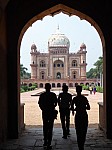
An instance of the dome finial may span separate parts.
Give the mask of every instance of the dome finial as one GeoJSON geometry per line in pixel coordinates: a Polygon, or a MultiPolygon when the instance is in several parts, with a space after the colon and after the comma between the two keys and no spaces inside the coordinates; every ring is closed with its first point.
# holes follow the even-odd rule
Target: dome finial
{"type": "Polygon", "coordinates": [[[57,29],[59,30],[59,23],[57,29]]]}
{"type": "Polygon", "coordinates": [[[59,23],[56,30],[56,33],[54,34],[60,34],[59,27],[59,23]]]}

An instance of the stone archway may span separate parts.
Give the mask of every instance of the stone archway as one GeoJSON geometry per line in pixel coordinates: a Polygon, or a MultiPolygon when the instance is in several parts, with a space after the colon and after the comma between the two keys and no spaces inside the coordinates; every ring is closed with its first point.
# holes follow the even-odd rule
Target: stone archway
{"type": "MultiPolygon", "coordinates": [[[[98,32],[102,42],[103,51],[103,55],[104,55],[105,49],[104,50],[105,44],[105,43],[102,31],[101,30],[98,25],[93,19],[86,15],[80,12],[75,10],[76,9],[73,9],[61,4],[59,4],[55,6],[50,8],[50,9],[47,10],[43,12],[38,15],[35,16],[30,20],[29,21],[24,27],[21,32],[18,43],[18,52],[20,47],[20,46],[19,42],[20,44],[22,37],[24,33],[31,24],[38,20],[40,20],[46,16],[49,15],[53,16],[61,12],[62,12],[70,16],[73,15],[75,15],[81,18],[82,19],[86,20],[87,21],[93,25],[98,32]]],[[[57,72],[58,76],[59,74],[60,73],[60,77],[58,79],[62,78],[61,77],[61,73],[60,72],[57,72]]],[[[75,87],[77,84],[78,83],[75,83],[75,87]]],[[[58,87],[60,87],[59,85],[58,87]]],[[[104,65],[105,67],[105,64],[104,65]]]]}
{"type": "MultiPolygon", "coordinates": [[[[81,20],[85,20],[89,22],[92,25],[90,26],[94,26],[94,27],[97,31],[100,37],[102,43],[103,59],[103,68],[104,72],[103,77],[104,82],[103,80],[104,86],[106,83],[105,84],[106,79],[105,81],[106,74],[104,73],[106,73],[105,69],[106,71],[106,66],[105,62],[106,58],[104,57],[106,57],[105,52],[105,42],[104,38],[103,33],[99,26],[92,18],[85,14],[80,12],[81,11],[78,11],[67,6],[62,4],[57,4],[59,5],[56,5],[48,9],[33,17],[29,20],[21,31],[21,32],[18,43],[18,52],[20,49],[20,44],[23,36],[26,31],[34,22],[38,20],[42,20],[45,16],[50,15],[53,17],[55,15],[60,13],[61,12],[70,16],[74,15],[78,16],[81,20]]],[[[107,101],[105,100],[105,96],[106,92],[104,88],[104,101],[107,101]]],[[[105,88],[105,86],[103,87],[105,88]]]]}
{"type": "MultiPolygon", "coordinates": [[[[15,129],[13,130],[17,135],[18,133],[18,126],[17,124],[20,118],[16,116],[18,115],[17,111],[17,105],[18,107],[20,106],[19,99],[19,88],[20,82],[19,84],[20,79],[17,80],[17,79],[19,72],[19,65],[18,65],[20,61],[20,53],[19,55],[20,48],[20,44],[23,36],[27,28],[32,25],[32,23],[36,21],[36,20],[40,20],[47,15],[51,15],[53,16],[58,13],[62,12],[69,15],[76,15],[80,17],[82,20],[82,18],[88,21],[89,22],[95,27],[99,34],[102,42],[103,51],[104,61],[104,87],[106,87],[106,60],[105,47],[105,43],[102,31],[101,30],[98,25],[93,19],[86,15],[76,10],[66,6],[62,4],[58,4],[53,7],[49,8],[50,7],[46,7],[50,9],[48,9],[44,8],[45,11],[42,10],[44,9],[40,9],[40,11],[39,11],[37,16],[35,12],[35,17],[32,16],[34,16],[33,14],[28,18],[27,18],[23,24],[19,25],[19,29],[16,28],[15,31],[17,30],[16,35],[16,39],[13,38],[9,40],[9,48],[10,48],[8,53],[9,62],[11,62],[8,67],[9,70],[17,70],[15,77],[14,79],[18,81],[11,86],[18,87],[15,89],[15,93],[16,93],[13,97],[13,93],[10,93],[9,91],[9,99],[13,98],[12,99],[11,103],[15,103],[14,100],[17,99],[16,103],[16,107],[15,110],[16,114],[12,117],[14,117],[16,121],[15,121],[13,125],[9,120],[9,128],[12,124],[12,128],[15,127],[15,129]],[[18,40],[18,52],[13,53],[15,54],[9,53],[15,50],[16,52],[17,42],[18,40]],[[20,35],[19,37],[19,41],[18,39],[18,35],[20,35]],[[14,40],[14,46],[13,44],[13,39],[14,40]],[[27,19],[29,20],[28,22],[26,21],[27,19]],[[17,59],[13,57],[15,57],[16,55],[17,59]],[[10,45],[13,45],[12,47],[10,45]],[[11,50],[10,50],[11,48],[13,49],[11,50]],[[24,24],[25,26],[22,25],[24,24]],[[15,62],[14,64],[12,63],[15,62]],[[20,32],[21,30],[21,34],[20,32]]],[[[9,84],[10,86],[10,79],[12,79],[11,75],[13,74],[9,72],[9,79],[8,77],[9,84]]],[[[106,95],[106,91],[104,88],[104,105],[105,103],[106,95]]],[[[13,115],[11,111],[9,115],[9,118],[13,115]]],[[[9,17],[10,22],[11,22],[10,18],[12,17],[12,18],[14,21],[14,17],[11,16],[11,17],[9,17]]],[[[13,26],[17,26],[16,25],[13,21],[13,23],[12,29],[13,27],[13,26]]],[[[9,111],[12,108],[9,104],[9,111]]],[[[11,35],[11,32],[12,30],[9,32],[9,35],[11,35]]],[[[11,135],[13,134],[9,131],[11,135]]]]}

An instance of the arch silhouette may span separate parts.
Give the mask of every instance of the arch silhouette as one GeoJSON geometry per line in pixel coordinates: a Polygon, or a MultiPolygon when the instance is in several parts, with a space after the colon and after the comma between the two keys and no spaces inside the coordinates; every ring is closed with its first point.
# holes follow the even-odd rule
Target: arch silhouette
{"type": "MultiPolygon", "coordinates": [[[[14,79],[17,80],[17,83],[15,81],[12,85],[12,88],[14,84],[14,88],[13,88],[16,94],[13,96],[12,92],[9,92],[9,99],[12,98],[12,103],[14,103],[15,98],[16,100],[16,107],[14,108],[17,116],[18,112],[18,111],[17,107],[20,107],[20,99],[19,92],[20,80],[19,76],[20,72],[20,69],[18,64],[20,64],[20,46],[22,38],[27,29],[32,25],[32,23],[38,20],[40,20],[44,17],[48,15],[54,16],[55,15],[61,12],[62,12],[70,16],[73,15],[79,16],[82,19],[84,19],[91,23],[92,27],[93,25],[97,31],[98,32],[102,42],[103,52],[103,58],[104,62],[103,66],[104,74],[104,84],[106,88],[106,55],[105,42],[104,38],[103,33],[100,27],[90,16],[86,15],[86,13],[82,13],[79,11],[75,10],[75,7],[70,5],[66,6],[62,4],[55,5],[58,3],[56,3],[52,5],[48,5],[43,8],[40,8],[40,10],[36,12],[32,13],[34,10],[31,10],[30,13],[31,15],[25,17],[25,15],[24,15],[21,17],[23,22],[17,26],[19,26],[19,28],[17,28],[15,23],[13,22],[13,26],[9,26],[12,24],[11,20],[12,22],[14,19],[14,14],[12,17],[11,14],[8,16],[10,21],[8,21],[9,29],[9,35],[11,35],[11,31],[18,31],[15,33],[15,37],[16,37],[14,40],[14,35],[12,39],[10,38],[8,38],[8,45],[9,49],[8,54],[8,62],[12,62],[8,64],[8,70],[17,70],[17,73],[16,71],[15,75],[14,79]],[[69,6],[73,7],[71,8],[67,6],[69,6]],[[13,54],[9,52],[14,52],[13,54]],[[15,27],[14,28],[14,29],[11,28],[15,27]],[[13,57],[17,56],[16,57],[16,58],[13,57]],[[14,61],[15,63],[15,64],[13,63],[14,61]],[[16,50],[17,48],[17,52],[16,50]],[[56,6],[53,6],[54,5],[56,6]],[[48,8],[50,9],[47,9],[48,8]],[[17,88],[16,86],[17,85],[17,88]],[[14,89],[15,88],[17,89],[14,89]]],[[[8,127],[9,125],[9,128],[12,124],[12,128],[14,127],[15,132],[12,132],[16,134],[15,136],[17,136],[18,132],[18,125],[17,125],[20,118],[18,117],[12,116],[15,118],[16,118],[14,123],[13,124],[9,121],[8,127]]],[[[8,78],[9,85],[10,85],[12,77],[11,76],[11,72],[12,71],[8,72],[9,77],[8,78]]],[[[108,95],[110,94],[105,92],[107,91],[104,88],[104,101],[106,98],[106,94],[108,94],[108,95]]],[[[9,4],[9,9],[7,6],[7,11],[11,12],[10,11],[10,5],[12,4],[9,4]]],[[[81,3],[78,7],[77,5],[76,8],[78,8],[80,10],[80,5],[82,6],[82,4],[81,3]]],[[[12,115],[12,113],[11,111],[9,115],[9,119],[11,115],[12,115]]],[[[11,107],[9,104],[9,111],[11,107]]],[[[11,133],[9,130],[9,137],[11,133]]],[[[105,105],[105,109],[104,111],[106,111],[106,107],[105,105]]],[[[17,13],[19,14],[19,10],[17,13]]],[[[85,12],[87,11],[82,10],[85,12]]],[[[91,16],[93,16],[92,13],[91,16]]],[[[108,67],[107,70],[109,70],[108,67]]],[[[106,103],[105,101],[104,104],[106,103]]],[[[107,112],[103,112],[105,113],[107,112]]],[[[66,5],[66,2],[65,3],[66,5]]],[[[12,6],[13,8],[13,5],[12,6]]],[[[23,6],[22,7],[23,9],[23,6]]],[[[100,25],[100,22],[99,23],[100,25]]]]}
{"type": "MultiPolygon", "coordinates": [[[[42,12],[37,15],[36,15],[30,19],[29,20],[22,29],[19,37],[18,44],[18,53],[20,50],[20,44],[23,36],[27,29],[31,26],[32,26],[33,23],[38,20],[42,20],[45,16],[49,15],[53,16],[59,14],[61,12],[65,14],[70,16],[74,15],[78,16],[81,20],[85,20],[89,22],[92,25],[90,26],[94,26],[94,27],[97,31],[100,37],[102,44],[102,50],[104,58],[103,57],[104,61],[103,67],[104,73],[104,78],[105,80],[105,68],[106,64],[105,63],[105,42],[104,38],[103,33],[99,26],[92,18],[85,14],[77,10],[71,8],[67,6],[62,4],[57,4],[59,5],[56,5],[42,12]]],[[[79,83],[75,83],[75,85],[73,86],[75,86],[79,83]]],[[[57,83],[57,87],[61,87],[58,85],[57,83]]],[[[104,96],[105,94],[105,89],[104,91],[104,96]]],[[[102,81],[104,82],[106,81],[102,81]]]]}

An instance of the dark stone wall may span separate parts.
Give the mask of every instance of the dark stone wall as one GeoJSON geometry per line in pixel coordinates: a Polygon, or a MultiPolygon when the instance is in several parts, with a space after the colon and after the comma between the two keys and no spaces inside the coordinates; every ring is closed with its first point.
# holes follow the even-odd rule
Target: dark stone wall
{"type": "Polygon", "coordinates": [[[5,24],[6,26],[5,18],[5,14],[1,9],[0,14],[0,143],[4,141],[5,139],[6,141],[7,135],[7,54],[6,39],[6,28],[5,24]]]}

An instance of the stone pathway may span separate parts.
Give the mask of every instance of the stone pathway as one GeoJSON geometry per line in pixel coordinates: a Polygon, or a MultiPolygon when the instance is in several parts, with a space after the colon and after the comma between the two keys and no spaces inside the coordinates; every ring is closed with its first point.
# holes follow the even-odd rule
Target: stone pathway
{"type": "MultiPolygon", "coordinates": [[[[25,115],[24,113],[25,118],[25,122],[26,126],[25,129],[18,139],[16,139],[8,141],[0,146],[0,150],[43,150],[43,139],[42,126],[41,111],[38,106],[37,101],[38,103],[38,97],[36,96],[32,96],[30,95],[35,94],[42,91],[42,89],[39,89],[39,91],[37,90],[29,92],[23,93],[21,95],[21,102],[24,103],[25,103],[25,115]]],[[[85,146],[85,150],[112,150],[112,140],[107,139],[104,134],[103,131],[99,130],[98,127],[99,117],[98,119],[99,113],[98,106],[98,102],[101,102],[103,99],[103,95],[100,93],[96,93],[96,95],[90,95],[88,91],[84,91],[81,93],[87,93],[89,94],[87,97],[91,106],[91,110],[89,112],[88,110],[89,120],[89,126],[88,130],[87,135],[85,146]]],[[[63,139],[62,136],[62,132],[59,115],[58,114],[58,118],[55,122],[53,134],[53,138],[52,142],[53,150],[78,150],[74,125],[74,118],[71,114],[71,121],[70,119],[71,126],[70,130],[71,134],[69,138],[67,139],[63,139]]],[[[71,91],[75,93],[74,89],[70,89],[71,91]]]]}
{"type": "MultiPolygon", "coordinates": [[[[31,126],[33,127],[38,126],[38,127],[42,126],[41,111],[38,105],[38,98],[40,97],[36,96],[32,96],[30,95],[36,94],[43,91],[43,89],[39,89],[39,90],[32,91],[30,92],[22,93],[21,96],[21,102],[24,103],[25,103],[25,115],[24,113],[25,119],[24,117],[25,121],[25,124],[31,127],[31,126]]],[[[99,120],[98,115],[99,117],[99,109],[98,102],[104,101],[103,100],[103,94],[99,93],[96,93],[94,96],[93,94],[91,95],[90,96],[89,91],[83,91],[82,94],[88,94],[87,98],[88,98],[91,108],[92,109],[88,111],[89,121],[89,126],[97,127],[99,120]]],[[[58,113],[58,117],[56,121],[55,119],[55,127],[61,127],[60,124],[60,118],[58,113]]],[[[71,127],[74,127],[74,118],[71,113],[70,121],[71,125],[71,127]]],[[[75,90],[73,89],[68,89],[74,94],[75,94],[75,90]]],[[[57,109],[58,111],[58,106],[57,109]]]]}
{"type": "MultiPolygon", "coordinates": [[[[12,140],[7,142],[2,145],[1,144],[0,150],[44,150],[43,145],[43,141],[42,128],[30,128],[26,127],[25,131],[23,133],[19,138],[20,139],[12,140]]],[[[106,139],[106,138],[101,130],[99,130],[96,128],[89,128],[87,134],[87,136],[85,144],[85,150],[112,150],[112,140],[106,139]]],[[[76,137],[75,129],[73,128],[70,129],[71,135],[68,139],[63,139],[62,136],[62,132],[61,128],[54,128],[52,144],[53,148],[51,149],[56,150],[78,150],[77,144],[76,137]]]]}

